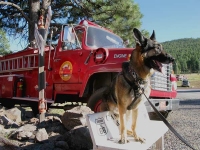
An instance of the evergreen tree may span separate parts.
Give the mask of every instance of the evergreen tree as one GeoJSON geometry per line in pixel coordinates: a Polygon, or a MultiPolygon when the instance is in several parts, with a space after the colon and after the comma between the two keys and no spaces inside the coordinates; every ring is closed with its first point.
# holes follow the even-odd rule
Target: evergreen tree
{"type": "MultiPolygon", "coordinates": [[[[128,0],[124,1],[120,0],[112,0],[112,3],[108,4],[110,5],[105,5],[101,7],[101,9],[96,10],[96,13],[91,18],[99,24],[111,30],[115,33],[123,38],[123,40],[129,40],[130,42],[129,46],[131,46],[132,47],[134,43],[133,34],[132,32],[134,27],[139,28],[140,28],[141,24],[141,18],[144,16],[140,13],[139,6],[136,4],[135,4],[133,0],[128,0]]],[[[142,32],[147,36],[148,36],[148,31],[147,33],[144,29],[142,32]]],[[[89,5],[88,7],[92,9],[89,5]]]]}
{"type": "Polygon", "coordinates": [[[6,33],[1,29],[0,30],[0,55],[2,55],[7,54],[11,52],[9,48],[10,48],[9,42],[6,37],[6,33]]]}
{"type": "Polygon", "coordinates": [[[135,27],[139,28],[141,26],[141,22],[142,14],[140,13],[138,5],[134,4],[134,0],[128,0],[124,1],[120,0],[105,0],[107,1],[97,0],[93,1],[87,0],[58,0],[54,1],[46,0],[33,0],[35,1],[29,0],[10,0],[9,2],[5,1],[0,1],[0,27],[6,29],[9,35],[13,35],[20,36],[23,40],[27,40],[31,43],[34,39],[34,25],[38,23],[39,11],[42,9],[47,10],[48,6],[52,5],[51,6],[53,13],[52,19],[51,26],[56,26],[59,28],[61,24],[72,23],[78,23],[82,19],[88,19],[96,22],[103,26],[107,27],[114,31],[114,33],[119,34],[122,38],[131,40],[131,44],[133,43],[132,30],[135,27]]]}
{"type": "Polygon", "coordinates": [[[200,62],[200,38],[195,39],[191,38],[186,38],[184,39],[180,39],[164,42],[162,44],[165,50],[169,53],[174,57],[175,57],[177,65],[180,70],[180,73],[188,73],[199,72],[200,62]]]}

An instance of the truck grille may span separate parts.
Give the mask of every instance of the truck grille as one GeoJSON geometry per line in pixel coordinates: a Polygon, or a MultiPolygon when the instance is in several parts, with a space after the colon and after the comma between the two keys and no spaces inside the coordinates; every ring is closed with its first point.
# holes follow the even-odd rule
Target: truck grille
{"type": "Polygon", "coordinates": [[[154,71],[156,72],[152,75],[151,80],[151,88],[155,90],[168,91],[172,91],[172,85],[170,79],[170,75],[172,72],[172,64],[163,64],[163,66],[165,69],[165,74],[160,73],[162,72],[154,71]]]}

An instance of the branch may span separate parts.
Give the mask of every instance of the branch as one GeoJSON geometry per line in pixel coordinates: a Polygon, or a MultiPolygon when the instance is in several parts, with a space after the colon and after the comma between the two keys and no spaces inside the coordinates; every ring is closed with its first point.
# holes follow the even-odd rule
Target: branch
{"type": "Polygon", "coordinates": [[[52,10],[62,8],[64,6],[74,6],[74,4],[70,3],[59,3],[61,4],[52,5],[52,10]]]}
{"type": "Polygon", "coordinates": [[[0,1],[0,5],[9,5],[14,7],[19,10],[23,17],[30,23],[32,22],[28,17],[19,6],[15,4],[10,2],[6,2],[0,1]]]}
{"type": "MultiPolygon", "coordinates": [[[[85,9],[83,5],[82,5],[78,2],[76,1],[78,0],[74,0],[74,3],[82,9],[83,13],[89,15],[87,16],[92,16],[92,13],[90,12],[86,9],[85,9]]],[[[71,3],[73,3],[72,0],[71,1],[71,3]]]]}

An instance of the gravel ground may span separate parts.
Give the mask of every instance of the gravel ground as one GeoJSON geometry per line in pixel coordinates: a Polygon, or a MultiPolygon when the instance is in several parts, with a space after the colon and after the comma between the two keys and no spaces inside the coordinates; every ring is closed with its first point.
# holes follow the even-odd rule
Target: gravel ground
{"type": "MultiPolygon", "coordinates": [[[[180,101],[180,105],[179,109],[170,113],[167,119],[169,122],[185,140],[192,146],[197,150],[200,150],[200,99],[196,99],[194,100],[184,100],[180,101]]],[[[168,131],[165,135],[164,139],[165,141],[164,146],[165,150],[192,150],[183,143],[170,131],[168,131]]]]}

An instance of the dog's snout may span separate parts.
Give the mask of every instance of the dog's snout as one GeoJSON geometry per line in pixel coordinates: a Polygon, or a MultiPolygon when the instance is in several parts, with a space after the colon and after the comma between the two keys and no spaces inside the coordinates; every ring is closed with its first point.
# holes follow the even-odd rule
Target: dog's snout
{"type": "Polygon", "coordinates": [[[175,60],[175,58],[171,57],[171,61],[174,62],[175,60]]]}
{"type": "Polygon", "coordinates": [[[167,58],[169,62],[173,63],[175,61],[175,57],[174,59],[170,54],[167,54],[167,58]]]}

